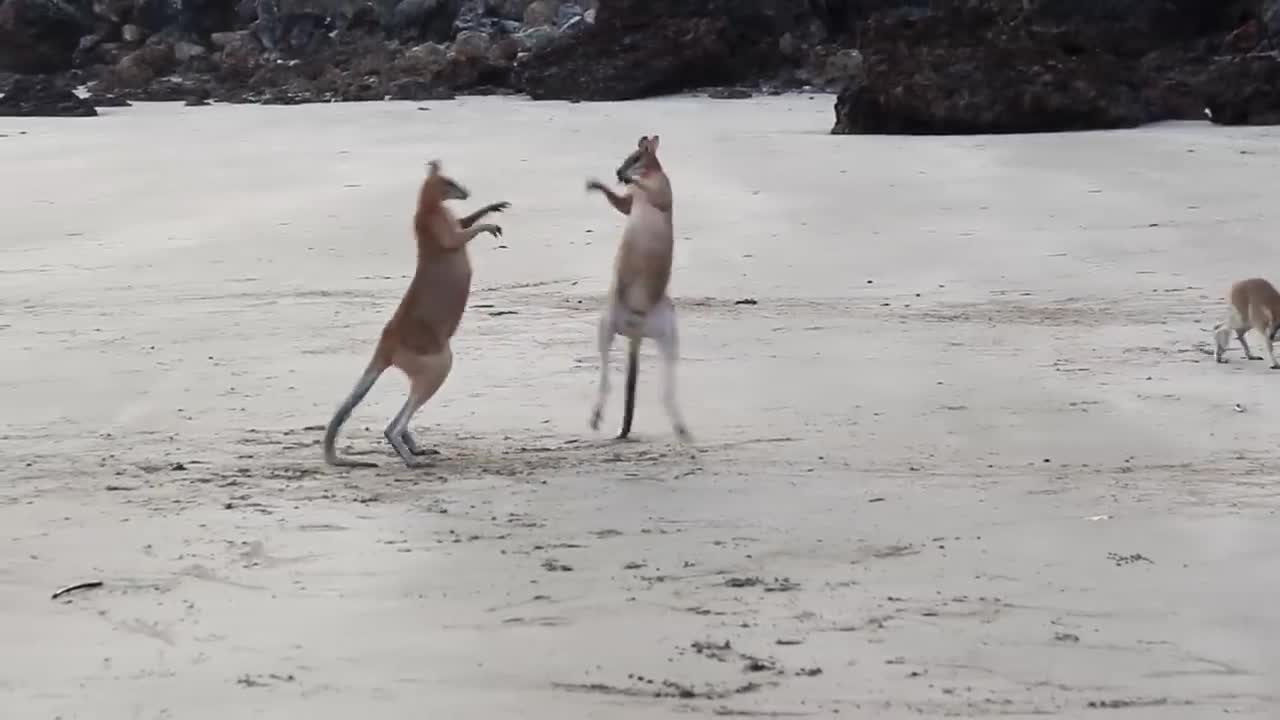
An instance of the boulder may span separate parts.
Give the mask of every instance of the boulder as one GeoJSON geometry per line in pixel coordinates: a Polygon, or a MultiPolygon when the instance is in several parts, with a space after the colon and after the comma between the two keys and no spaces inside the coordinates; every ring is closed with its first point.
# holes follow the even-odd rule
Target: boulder
{"type": "Polygon", "coordinates": [[[800,75],[803,80],[817,89],[827,92],[837,92],[852,83],[861,82],[864,78],[864,59],[860,51],[853,49],[842,49],[827,45],[823,45],[813,49],[806,59],[805,70],[800,75]]]}
{"type": "Polygon", "coordinates": [[[454,40],[452,48],[453,53],[464,60],[475,60],[488,57],[492,44],[488,34],[474,30],[468,30],[459,33],[454,40]]]}
{"type": "Polygon", "coordinates": [[[528,27],[551,26],[557,26],[559,3],[554,0],[535,0],[526,7],[522,18],[524,26],[528,27]]]}
{"type": "Polygon", "coordinates": [[[552,46],[561,34],[553,28],[545,26],[527,28],[514,36],[519,52],[535,52],[552,46]]]}
{"type": "Polygon", "coordinates": [[[923,50],[892,65],[881,62],[869,65],[864,81],[852,83],[837,96],[833,134],[982,134],[1044,132],[1136,127],[1151,119],[1140,93],[1136,77],[1117,63],[1098,63],[1066,58],[1046,58],[1030,53],[1022,54],[1002,48],[968,48],[945,52],[923,50]]]}
{"type": "Polygon", "coordinates": [[[1134,127],[1154,118],[1143,100],[1142,85],[1136,64],[1110,54],[1067,50],[1054,42],[1054,36],[1018,19],[1011,20],[988,8],[968,7],[905,20],[901,17],[868,24],[869,52],[864,55],[863,69],[837,96],[833,133],[947,134],[1020,133],[1134,127]]]}
{"type": "Polygon", "coordinates": [[[0,0],[0,72],[31,73],[52,73],[71,69],[82,36],[93,32],[92,5],[86,0],[0,0]]]}
{"type": "Polygon", "coordinates": [[[45,117],[90,117],[98,114],[92,103],[79,97],[63,82],[47,76],[27,76],[18,78],[11,83],[8,89],[0,98],[0,116],[45,117]]]}
{"type": "Polygon", "coordinates": [[[219,73],[225,80],[248,79],[263,65],[263,48],[254,34],[249,31],[237,31],[217,34],[212,37],[212,43],[219,51],[219,73]]]}
{"type": "Polygon", "coordinates": [[[514,78],[515,86],[535,99],[624,100],[681,92],[699,87],[736,84],[756,80],[785,63],[777,39],[795,23],[795,3],[775,0],[602,0],[594,22],[534,51],[517,63],[514,78]]]}
{"type": "Polygon", "coordinates": [[[139,44],[145,40],[147,36],[147,32],[141,26],[130,23],[123,25],[120,29],[120,37],[123,42],[131,44],[139,44]]]}
{"type": "Polygon", "coordinates": [[[166,76],[176,68],[177,60],[172,46],[165,44],[156,44],[142,47],[124,56],[110,71],[104,79],[104,89],[109,91],[128,90],[137,90],[146,88],[158,78],[166,76]]]}
{"type": "Polygon", "coordinates": [[[391,34],[402,41],[415,42],[429,41],[446,42],[454,36],[454,26],[458,19],[463,5],[459,0],[401,0],[395,7],[390,25],[391,34]]]}
{"type": "Polygon", "coordinates": [[[1280,125],[1280,60],[1273,54],[1258,54],[1218,60],[1204,77],[1204,105],[1212,122],[1224,125],[1280,125]]]}
{"type": "Polygon", "coordinates": [[[131,22],[149,33],[157,33],[168,30],[204,37],[211,33],[233,29],[237,16],[237,8],[234,0],[132,0],[132,9],[128,14],[131,22]]]}

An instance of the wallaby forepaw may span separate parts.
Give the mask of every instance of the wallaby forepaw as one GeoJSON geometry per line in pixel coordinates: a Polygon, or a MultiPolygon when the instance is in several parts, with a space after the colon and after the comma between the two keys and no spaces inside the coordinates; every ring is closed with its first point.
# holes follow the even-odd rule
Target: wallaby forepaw
{"type": "Polygon", "coordinates": [[[495,237],[499,237],[502,235],[503,231],[501,227],[497,225],[489,225],[485,227],[485,230],[495,237]]]}
{"type": "Polygon", "coordinates": [[[506,201],[502,201],[491,204],[488,209],[492,212],[502,212],[510,207],[510,203],[506,201]]]}
{"type": "Polygon", "coordinates": [[[588,192],[595,191],[602,191],[606,189],[603,183],[596,179],[591,179],[586,182],[586,189],[588,192]]]}

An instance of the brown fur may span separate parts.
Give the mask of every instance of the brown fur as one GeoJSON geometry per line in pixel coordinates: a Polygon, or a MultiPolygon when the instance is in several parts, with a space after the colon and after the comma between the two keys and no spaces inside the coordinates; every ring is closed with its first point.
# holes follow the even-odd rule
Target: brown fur
{"type": "Polygon", "coordinates": [[[408,466],[420,464],[413,457],[431,453],[418,448],[407,428],[413,414],[438,391],[452,368],[451,340],[460,323],[469,295],[472,270],[465,245],[481,231],[498,236],[503,232],[498,225],[474,223],[489,212],[500,212],[509,206],[505,202],[491,204],[459,221],[443,203],[449,199],[467,199],[469,192],[441,173],[438,161],[431,162],[428,176],[420,187],[413,223],[417,246],[417,265],[415,274],[397,309],[384,327],[369,364],[355,388],[335,414],[327,427],[324,443],[325,460],[331,465],[361,467],[375,464],[338,458],[334,446],[340,427],[386,369],[394,365],[407,375],[411,384],[408,400],[383,433],[408,466]]]}
{"type": "Polygon", "coordinates": [[[1263,338],[1267,355],[1273,369],[1280,369],[1274,354],[1274,339],[1280,328],[1280,292],[1266,279],[1256,277],[1238,281],[1232,285],[1227,295],[1229,308],[1227,319],[1215,327],[1214,333],[1216,349],[1215,357],[1218,362],[1227,362],[1223,356],[1228,345],[1231,333],[1235,333],[1248,359],[1253,360],[1264,359],[1252,354],[1245,339],[1246,332],[1251,329],[1259,333],[1263,338]]]}

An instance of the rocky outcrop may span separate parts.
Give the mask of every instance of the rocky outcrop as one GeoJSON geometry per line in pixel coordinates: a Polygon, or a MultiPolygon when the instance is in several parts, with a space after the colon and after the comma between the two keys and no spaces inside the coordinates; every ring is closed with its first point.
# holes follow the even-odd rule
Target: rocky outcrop
{"type": "Polygon", "coordinates": [[[75,94],[65,83],[49,77],[39,76],[27,76],[16,78],[0,98],[0,116],[49,117],[79,117],[96,116],[97,112],[93,105],[75,94]]]}
{"type": "Polygon", "coordinates": [[[1205,76],[1206,108],[1212,122],[1225,125],[1280,125],[1280,58],[1273,54],[1238,57],[1217,63],[1205,76]]]}
{"type": "Polygon", "coordinates": [[[560,37],[516,64],[514,84],[535,99],[624,100],[676,92],[702,86],[752,81],[786,65],[778,40],[796,26],[795,4],[779,0],[601,0],[595,23],[576,34],[560,37]]]}
{"type": "Polygon", "coordinates": [[[623,100],[700,89],[724,98],[795,89],[839,91],[833,133],[987,133],[1125,127],[1165,118],[1203,118],[1208,107],[1217,122],[1262,123],[1276,119],[1274,60],[1267,53],[1280,47],[1280,0],[0,0],[0,71],[51,72],[89,86],[97,103],[162,100],[288,103],[393,99],[444,99],[459,93],[526,92],[536,99],[623,100]]]}
{"type": "Polygon", "coordinates": [[[1221,52],[1251,52],[1253,48],[1232,50],[1223,39],[1236,19],[1230,12],[1249,12],[1219,0],[1098,0],[1088,3],[1060,0],[978,0],[938,10],[876,14],[862,28],[864,70],[838,94],[832,133],[998,133],[1057,131],[1130,127],[1157,120],[1202,118],[1212,95],[1229,116],[1265,117],[1267,63],[1255,59],[1240,63],[1217,55],[1221,52]]]}
{"type": "Polygon", "coordinates": [[[80,0],[0,0],[0,72],[12,72],[28,74],[57,72],[70,69],[81,38],[93,31],[93,15],[87,2],[80,0]]]}
{"type": "Polygon", "coordinates": [[[1009,133],[1131,127],[1148,120],[1134,69],[1116,58],[1101,53],[1074,53],[1022,22],[1006,23],[997,8],[958,8],[950,12],[913,16],[900,15],[878,18],[867,27],[867,42],[874,47],[863,72],[838,95],[833,133],[950,134],[1009,133]],[[952,32],[942,35],[943,26],[952,32]]]}

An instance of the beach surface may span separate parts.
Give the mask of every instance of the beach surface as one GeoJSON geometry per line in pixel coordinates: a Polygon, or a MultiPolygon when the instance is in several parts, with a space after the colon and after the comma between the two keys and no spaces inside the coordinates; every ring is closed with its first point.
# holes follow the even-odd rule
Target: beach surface
{"type": "Polygon", "coordinates": [[[346,718],[522,719],[1050,717],[1187,719],[1280,717],[1280,498],[1276,467],[1280,374],[1230,348],[1228,365],[1214,364],[1211,333],[1232,280],[1277,272],[1279,130],[1177,122],[1130,131],[1006,137],[831,137],[831,96],[714,100],[686,97],[619,104],[534,103],[508,98],[283,107],[139,105],[88,119],[0,119],[0,705],[6,718],[112,719],[346,718]],[[505,199],[504,235],[473,240],[474,287],[447,384],[412,424],[420,442],[443,453],[431,469],[406,470],[381,435],[408,384],[388,371],[345,427],[338,447],[381,467],[339,471],[322,463],[322,427],[356,380],[414,268],[410,215],[429,158],[473,192],[458,211],[505,199]],[[614,387],[601,433],[587,428],[599,365],[594,332],[623,218],[583,186],[588,177],[607,179],[641,134],[656,133],[675,189],[676,256],[672,287],[682,333],[678,396],[695,441],[678,445],[661,408],[657,351],[644,346],[634,440],[613,442],[621,417],[621,343],[614,346],[614,387]],[[103,583],[50,598],[62,586],[103,583]]]}

